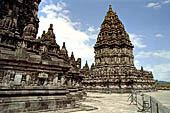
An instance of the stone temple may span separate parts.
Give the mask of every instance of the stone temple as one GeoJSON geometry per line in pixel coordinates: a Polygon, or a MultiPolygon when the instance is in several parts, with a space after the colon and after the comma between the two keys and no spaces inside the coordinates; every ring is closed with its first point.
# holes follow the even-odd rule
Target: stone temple
{"type": "Polygon", "coordinates": [[[79,57],[76,61],[73,52],[69,58],[65,44],[64,42],[62,48],[57,44],[55,39],[55,35],[53,31],[53,24],[49,25],[49,28],[47,32],[44,31],[41,37],[37,38],[36,37],[38,30],[39,24],[39,20],[37,16],[38,8],[41,0],[1,0],[0,5],[0,109],[2,113],[9,113],[29,112],[43,110],[54,110],[60,108],[71,108],[75,107],[75,101],[82,99],[84,93],[81,84],[83,78],[80,73],[81,69],[81,60],[79,57]]]}
{"type": "Polygon", "coordinates": [[[75,59],[73,52],[69,58],[68,53],[65,42],[60,49],[53,31],[53,24],[50,24],[48,31],[43,31],[42,36],[37,38],[37,34],[39,26],[39,20],[37,16],[38,8],[41,0],[1,0],[0,5],[0,109],[2,113],[36,112],[52,110],[57,110],[63,108],[65,109],[70,108],[77,108],[77,101],[82,100],[85,95],[84,88],[88,91],[106,91],[116,92],[123,91],[127,92],[131,89],[140,90],[155,90],[155,81],[151,72],[144,71],[142,66],[141,70],[137,70],[134,65],[133,46],[126,32],[122,23],[119,19],[115,12],[113,12],[111,6],[108,11],[103,23],[102,23],[100,32],[97,38],[97,41],[94,47],[95,51],[95,63],[89,68],[87,61],[85,65],[81,70],[81,58],[75,59]]]}
{"type": "Polygon", "coordinates": [[[125,30],[124,26],[120,20],[117,15],[112,9],[111,4],[110,6],[106,16],[101,26],[101,28],[97,38],[97,41],[94,47],[95,52],[95,64],[92,64],[91,68],[89,69],[87,62],[86,63],[82,70],[83,75],[84,73],[85,79],[83,80],[83,84],[87,90],[88,91],[102,91],[109,90],[112,92],[118,92],[122,91],[127,92],[131,90],[129,89],[142,90],[154,90],[155,88],[155,81],[153,78],[152,72],[144,71],[142,66],[140,71],[135,68],[134,63],[133,49],[134,47],[130,40],[129,36],[125,30]]]}

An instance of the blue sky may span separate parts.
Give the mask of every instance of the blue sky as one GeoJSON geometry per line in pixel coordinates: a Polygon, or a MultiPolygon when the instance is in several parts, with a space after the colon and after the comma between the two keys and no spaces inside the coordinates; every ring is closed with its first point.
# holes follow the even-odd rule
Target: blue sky
{"type": "Polygon", "coordinates": [[[144,68],[144,70],[152,71],[155,79],[159,80],[170,81],[170,27],[170,0],[107,0],[47,0],[42,0],[42,1],[39,7],[39,12],[38,14],[40,21],[38,36],[41,36],[43,30],[47,30],[50,24],[50,23],[54,24],[54,30],[56,37],[56,41],[61,47],[63,42],[66,42],[66,46],[70,57],[71,52],[73,51],[76,58],[82,58],[82,65],[84,65],[86,60],[87,60],[90,66],[94,60],[94,51],[93,47],[96,41],[100,28],[100,26],[103,21],[110,3],[113,9],[117,14],[124,25],[126,30],[130,36],[130,38],[134,46],[135,66],[139,69],[142,65],[144,68]]]}

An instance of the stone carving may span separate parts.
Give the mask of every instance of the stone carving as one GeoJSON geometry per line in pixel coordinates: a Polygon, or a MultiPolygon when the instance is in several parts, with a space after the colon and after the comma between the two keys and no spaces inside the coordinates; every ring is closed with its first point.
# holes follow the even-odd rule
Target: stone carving
{"type": "Polygon", "coordinates": [[[34,18],[37,22],[38,20],[37,14],[38,12],[39,0],[35,0],[34,3],[33,7],[34,6],[33,12],[32,10],[34,17],[34,18]]]}
{"type": "Polygon", "coordinates": [[[67,81],[67,84],[70,88],[72,85],[71,79],[70,77],[67,81]]]}
{"type": "MultiPolygon", "coordinates": [[[[16,85],[21,85],[22,78],[22,74],[20,73],[16,73],[15,77],[14,82],[16,85]]],[[[23,83],[22,84],[23,86],[23,83]]]]}
{"type": "Polygon", "coordinates": [[[26,84],[28,87],[31,83],[31,76],[27,74],[26,77],[26,84]]]}
{"type": "MultiPolygon", "coordinates": [[[[9,90],[8,94],[4,89],[3,96],[10,97],[11,101],[4,105],[2,104],[0,108],[5,108],[6,112],[14,111],[16,112],[20,112],[21,108],[17,106],[19,101],[16,99],[26,95],[31,97],[30,98],[26,98],[21,101],[26,104],[26,111],[29,112],[36,110],[48,109],[51,105],[54,101],[57,104],[51,106],[60,107],[58,108],[65,107],[71,103],[75,103],[75,99],[73,99],[73,95],[68,92],[69,87],[66,83],[68,78],[72,78],[69,80],[80,81],[81,83],[82,77],[80,73],[81,61],[80,57],[77,61],[67,56],[67,50],[64,43],[61,51],[59,44],[58,46],[53,29],[53,25],[51,24],[47,32],[43,32],[42,36],[37,39],[36,37],[38,30],[39,24],[39,20],[37,16],[38,8],[39,5],[42,0],[1,0],[0,5],[0,88],[9,90]],[[36,96],[41,96],[41,99],[46,98],[38,103],[36,103],[39,107],[35,106],[31,106],[35,104],[35,100],[36,96]],[[45,97],[51,95],[55,98],[51,99],[45,97]],[[16,91],[17,96],[12,94],[16,91]],[[63,77],[59,76],[59,72],[63,77]],[[13,104],[13,107],[8,107],[13,104]],[[18,91],[19,88],[22,91],[18,91]],[[59,88],[64,87],[65,88],[59,88]]],[[[77,88],[76,97],[78,92],[78,96],[81,96],[81,91],[77,88]]],[[[2,102],[3,97],[0,101],[2,102]]],[[[73,88],[77,87],[72,86],[73,88]]]]}
{"type": "Polygon", "coordinates": [[[56,86],[57,86],[58,82],[58,75],[56,75],[56,76],[53,80],[53,85],[56,86]]]}
{"type": "Polygon", "coordinates": [[[65,77],[63,77],[65,76],[61,77],[61,85],[63,86],[65,82],[65,77]]]}
{"type": "Polygon", "coordinates": [[[27,24],[29,25],[26,25],[23,31],[24,31],[23,35],[24,39],[29,39],[34,40],[36,37],[37,29],[35,27],[34,22],[34,18],[32,17],[29,23],[27,24]]]}
{"type": "MultiPolygon", "coordinates": [[[[93,67],[93,69],[89,69],[84,72],[85,69],[82,69],[84,74],[87,73],[83,82],[83,83],[86,87],[88,86],[94,88],[102,86],[107,86],[106,83],[111,84],[113,84],[108,86],[111,87],[122,89],[121,88],[127,89],[129,88],[129,84],[130,82],[132,86],[138,86],[132,88],[140,89],[140,82],[132,82],[130,81],[135,81],[138,75],[140,75],[140,71],[135,71],[137,70],[134,66],[133,47],[133,46],[129,38],[129,36],[126,32],[122,23],[119,19],[116,13],[112,10],[111,6],[109,6],[109,10],[106,15],[103,23],[102,23],[100,32],[97,38],[97,41],[94,47],[95,52],[95,64],[93,67]],[[99,67],[101,71],[100,73],[99,71],[99,67]],[[110,38],[107,37],[109,36],[110,38]],[[103,82],[100,81],[102,80],[103,82]]],[[[150,78],[147,78],[147,71],[145,71],[145,73],[142,77],[137,79],[143,80],[145,79],[150,80],[142,83],[145,84],[149,84],[154,87],[149,87],[147,88],[154,89],[155,79],[154,81],[153,76],[154,75],[150,74],[150,78]]],[[[85,67],[87,67],[86,64],[85,67]]]]}
{"type": "Polygon", "coordinates": [[[1,31],[0,29],[0,34],[5,35],[5,34],[9,34],[10,37],[14,37],[15,30],[17,27],[17,22],[15,18],[13,20],[12,16],[13,18],[12,10],[9,10],[8,13],[8,15],[3,17],[5,18],[1,20],[0,21],[0,27],[1,31]]]}
{"type": "Polygon", "coordinates": [[[9,84],[10,78],[10,72],[6,71],[4,73],[3,79],[3,83],[2,81],[3,85],[7,86],[9,84]]]}

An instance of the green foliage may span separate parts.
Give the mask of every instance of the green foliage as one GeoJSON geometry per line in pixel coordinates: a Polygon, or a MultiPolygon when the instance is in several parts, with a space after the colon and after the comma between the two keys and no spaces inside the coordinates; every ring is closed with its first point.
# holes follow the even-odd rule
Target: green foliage
{"type": "Polygon", "coordinates": [[[163,82],[161,83],[157,82],[156,87],[161,88],[159,87],[164,88],[170,88],[170,82],[163,82]]]}

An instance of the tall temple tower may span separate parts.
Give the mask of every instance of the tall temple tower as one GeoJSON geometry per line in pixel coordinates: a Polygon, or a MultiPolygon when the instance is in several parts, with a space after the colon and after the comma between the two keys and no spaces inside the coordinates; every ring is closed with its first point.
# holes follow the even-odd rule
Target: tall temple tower
{"type": "Polygon", "coordinates": [[[129,36],[125,30],[124,26],[120,20],[117,15],[112,9],[111,5],[110,4],[109,9],[101,26],[101,28],[99,34],[97,38],[97,41],[94,47],[95,53],[95,63],[90,70],[89,75],[85,77],[84,82],[85,87],[89,89],[106,89],[104,88],[110,89],[114,91],[118,89],[124,89],[125,91],[129,91],[129,89],[136,89],[140,90],[149,89],[154,89],[155,80],[153,78],[152,72],[148,72],[143,70],[142,66],[141,70],[137,70],[134,65],[134,61],[133,50],[134,47],[130,40],[129,36]]]}
{"type": "Polygon", "coordinates": [[[129,38],[129,36],[126,32],[122,23],[119,19],[115,12],[112,11],[111,4],[109,7],[109,11],[108,11],[102,24],[100,32],[97,38],[97,41],[94,47],[95,51],[95,63],[97,67],[107,65],[107,66],[111,65],[120,66],[126,66],[133,67],[134,65],[133,60],[134,62],[133,50],[133,46],[129,38]]]}

